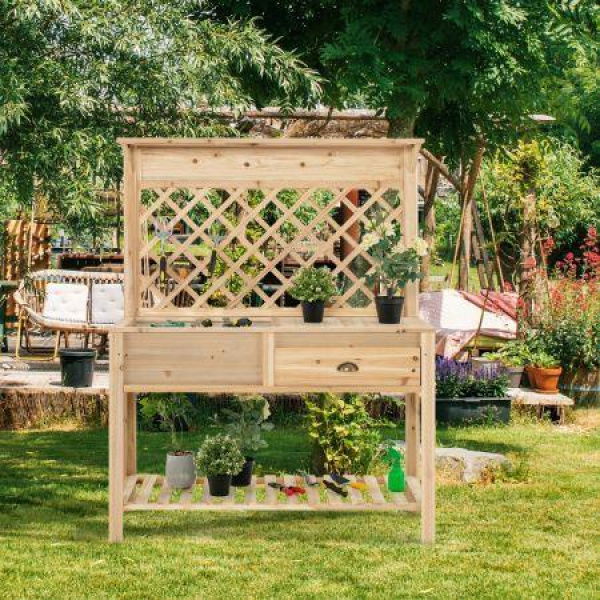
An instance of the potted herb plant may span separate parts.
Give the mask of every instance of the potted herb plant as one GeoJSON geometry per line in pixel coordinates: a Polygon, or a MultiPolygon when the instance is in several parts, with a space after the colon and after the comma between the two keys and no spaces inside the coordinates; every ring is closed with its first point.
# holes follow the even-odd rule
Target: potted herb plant
{"type": "Polygon", "coordinates": [[[400,322],[404,298],[400,293],[409,282],[413,282],[421,278],[420,267],[421,257],[427,254],[427,243],[418,237],[413,244],[408,247],[403,241],[399,223],[386,221],[372,221],[362,239],[361,244],[373,259],[374,265],[365,277],[368,284],[376,290],[375,303],[379,322],[383,324],[395,324],[400,322]]]}
{"type": "Polygon", "coordinates": [[[329,299],[338,293],[334,278],[329,269],[322,267],[318,268],[313,266],[303,268],[294,276],[293,284],[289,291],[290,295],[301,302],[303,314],[304,322],[311,323],[320,323],[323,319],[325,304],[329,299]]]}
{"type": "Polygon", "coordinates": [[[527,372],[530,383],[537,392],[551,394],[558,393],[558,384],[562,369],[558,360],[548,353],[542,350],[532,352],[530,356],[530,365],[528,365],[527,372]]]}
{"type": "Polygon", "coordinates": [[[239,397],[233,407],[222,409],[221,416],[214,420],[218,423],[223,422],[226,433],[236,440],[241,451],[245,458],[245,462],[241,470],[232,476],[232,486],[237,487],[242,487],[250,485],[251,481],[256,452],[260,449],[268,446],[262,435],[263,431],[267,431],[273,428],[272,423],[266,422],[270,415],[269,405],[265,398],[259,394],[247,397],[239,397]]]}
{"type": "Polygon", "coordinates": [[[211,496],[229,496],[232,476],[240,472],[244,464],[245,460],[236,440],[225,434],[218,434],[214,436],[206,438],[198,451],[196,461],[199,471],[207,477],[211,496]]]}
{"type": "Polygon", "coordinates": [[[510,418],[511,399],[507,396],[508,378],[503,369],[489,367],[485,369],[475,369],[471,363],[442,358],[437,358],[436,363],[436,411],[438,423],[464,423],[490,421],[507,423],[510,418]]]}
{"type": "Polygon", "coordinates": [[[169,430],[171,435],[171,450],[167,453],[165,469],[165,477],[169,486],[174,489],[182,489],[191,487],[196,479],[196,469],[193,452],[181,449],[180,433],[183,429],[188,427],[193,411],[193,407],[189,399],[184,394],[151,394],[141,399],[140,404],[142,416],[153,422],[157,417],[160,421],[160,426],[169,430]]]}
{"type": "Polygon", "coordinates": [[[510,387],[516,388],[520,386],[523,373],[526,365],[529,361],[530,353],[524,341],[520,340],[513,340],[506,343],[501,349],[496,352],[485,355],[489,360],[496,360],[503,365],[507,372],[509,379],[509,383],[510,387]]]}

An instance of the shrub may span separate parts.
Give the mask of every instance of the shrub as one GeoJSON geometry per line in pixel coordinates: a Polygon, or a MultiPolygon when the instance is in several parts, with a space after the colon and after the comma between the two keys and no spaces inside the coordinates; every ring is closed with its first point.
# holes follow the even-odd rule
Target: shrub
{"type": "Polygon", "coordinates": [[[289,291],[290,295],[295,299],[306,302],[327,301],[333,296],[338,293],[334,278],[329,269],[325,267],[318,268],[314,267],[305,267],[298,272],[294,279],[293,284],[289,291]]]}
{"type": "Polygon", "coordinates": [[[306,398],[308,413],[308,434],[315,444],[315,454],[313,458],[313,468],[317,474],[322,474],[324,470],[331,472],[365,474],[379,454],[381,439],[377,424],[368,414],[361,396],[353,394],[335,395],[330,393],[314,395],[306,398]]]}
{"type": "Polygon", "coordinates": [[[207,476],[224,475],[234,475],[240,472],[245,462],[244,458],[236,441],[228,435],[219,434],[212,437],[206,438],[197,453],[196,464],[199,471],[207,476]]]}
{"type": "Polygon", "coordinates": [[[474,369],[470,363],[462,362],[438,357],[436,361],[436,395],[440,398],[491,397],[505,397],[507,392],[509,381],[504,369],[488,365],[479,369],[474,369]]]}
{"type": "Polygon", "coordinates": [[[188,397],[183,394],[154,393],[145,396],[140,399],[140,410],[142,418],[147,422],[152,422],[158,417],[160,420],[160,428],[169,431],[171,435],[171,445],[173,450],[181,450],[180,443],[179,434],[183,428],[188,427],[194,411],[194,407],[188,397]]]}

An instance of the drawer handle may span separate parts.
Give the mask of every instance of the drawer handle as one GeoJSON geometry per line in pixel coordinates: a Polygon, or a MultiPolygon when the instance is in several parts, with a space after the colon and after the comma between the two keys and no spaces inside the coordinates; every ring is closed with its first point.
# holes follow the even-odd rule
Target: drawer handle
{"type": "Polygon", "coordinates": [[[342,363],[337,366],[337,370],[341,372],[356,372],[360,369],[359,368],[357,364],[353,362],[346,362],[342,363]]]}

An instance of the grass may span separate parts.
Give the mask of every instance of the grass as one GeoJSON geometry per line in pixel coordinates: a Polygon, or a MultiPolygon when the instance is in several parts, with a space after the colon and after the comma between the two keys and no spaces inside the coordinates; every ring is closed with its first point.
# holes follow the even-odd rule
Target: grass
{"type": "MultiPolygon", "coordinates": [[[[439,599],[592,599],[600,597],[600,536],[597,529],[600,512],[600,410],[578,411],[576,423],[563,427],[525,421],[506,427],[477,427],[440,430],[439,443],[508,453],[519,466],[517,474],[486,485],[440,484],[438,498],[438,542],[431,548],[418,544],[418,517],[404,514],[269,514],[135,513],[126,515],[126,541],[121,545],[107,544],[107,432],[53,430],[0,433],[0,599],[76,599],[267,599],[271,598],[358,599],[434,598],[439,599]]],[[[269,433],[270,448],[260,453],[260,468],[270,471],[305,467],[310,452],[304,431],[291,426],[269,433]]],[[[167,436],[159,433],[141,433],[139,442],[140,471],[162,471],[167,436]]],[[[194,433],[186,445],[196,448],[201,436],[194,433]]]]}

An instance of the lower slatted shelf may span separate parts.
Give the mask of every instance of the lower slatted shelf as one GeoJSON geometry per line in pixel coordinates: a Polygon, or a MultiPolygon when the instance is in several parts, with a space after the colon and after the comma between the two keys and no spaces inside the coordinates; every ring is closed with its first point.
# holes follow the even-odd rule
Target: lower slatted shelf
{"type": "Polygon", "coordinates": [[[418,482],[411,477],[406,493],[392,493],[387,490],[385,478],[372,476],[350,476],[350,479],[365,483],[365,490],[359,490],[348,486],[348,496],[345,498],[326,488],[319,478],[319,485],[312,487],[305,485],[303,479],[294,475],[254,477],[250,486],[242,488],[232,488],[229,497],[214,497],[210,495],[207,480],[200,477],[192,487],[184,490],[174,490],[169,488],[163,476],[149,474],[137,474],[127,477],[124,490],[124,507],[126,511],[163,510],[228,511],[419,511],[419,495],[416,489],[418,482]],[[288,497],[282,492],[269,486],[269,482],[300,486],[307,490],[305,494],[288,497]]]}

